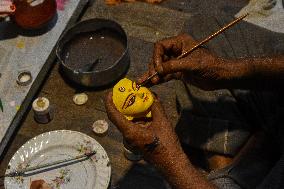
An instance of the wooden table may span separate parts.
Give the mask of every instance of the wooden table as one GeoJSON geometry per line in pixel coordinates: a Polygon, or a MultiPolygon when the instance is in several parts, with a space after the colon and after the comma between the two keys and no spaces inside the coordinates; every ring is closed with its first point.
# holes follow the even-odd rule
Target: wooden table
{"type": "MultiPolygon", "coordinates": [[[[103,100],[104,96],[109,89],[93,90],[85,90],[71,84],[61,74],[57,62],[54,62],[54,66],[49,73],[42,87],[34,98],[38,96],[44,96],[48,98],[55,111],[54,119],[49,123],[44,125],[34,122],[33,113],[29,107],[25,117],[22,121],[18,131],[13,135],[6,151],[1,161],[0,174],[4,173],[9,161],[13,155],[25,142],[38,135],[45,132],[62,129],[79,131],[85,133],[94,138],[104,147],[110,158],[112,169],[112,178],[110,188],[160,189],[169,188],[168,184],[162,178],[153,167],[144,162],[132,162],[125,159],[122,153],[123,148],[121,135],[114,125],[108,120],[105,112],[103,100]],[[98,137],[92,131],[91,126],[93,122],[100,119],[106,119],[110,125],[108,135],[104,137],[98,137]],[[87,92],[89,99],[86,105],[80,106],[75,105],[72,100],[74,93],[81,91],[87,92]]],[[[153,42],[163,38],[179,34],[182,30],[184,23],[188,21],[191,17],[191,12],[198,12],[198,8],[191,8],[189,1],[183,0],[169,0],[159,6],[140,3],[132,3],[109,7],[104,4],[103,0],[97,0],[92,6],[87,9],[82,18],[83,20],[96,17],[113,19],[122,25],[126,31],[129,37],[129,45],[131,60],[131,65],[126,77],[133,79],[147,70],[147,65],[151,58],[153,47],[153,42]]],[[[171,122],[175,125],[177,117],[174,86],[175,88],[175,80],[168,83],[153,87],[152,90],[158,94],[162,101],[171,122]]],[[[204,1],[204,5],[208,1],[204,1]]],[[[212,10],[208,7],[207,9],[212,10]]]]}

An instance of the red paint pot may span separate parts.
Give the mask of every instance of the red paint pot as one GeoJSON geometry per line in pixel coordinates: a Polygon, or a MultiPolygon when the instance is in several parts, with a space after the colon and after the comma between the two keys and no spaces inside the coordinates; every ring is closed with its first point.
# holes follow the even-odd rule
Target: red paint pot
{"type": "Polygon", "coordinates": [[[56,0],[44,0],[44,1],[33,6],[33,4],[26,0],[15,0],[13,1],[15,10],[13,13],[9,13],[11,18],[16,24],[25,29],[39,29],[45,26],[56,14],[56,0]]]}

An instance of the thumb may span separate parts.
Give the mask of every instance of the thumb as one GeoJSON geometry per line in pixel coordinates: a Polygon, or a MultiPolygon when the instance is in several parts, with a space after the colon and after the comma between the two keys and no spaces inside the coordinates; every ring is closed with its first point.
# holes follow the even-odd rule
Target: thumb
{"type": "Polygon", "coordinates": [[[139,77],[137,79],[137,84],[139,85],[145,81],[149,76],[149,72],[148,71],[144,73],[139,77]]]}
{"type": "Polygon", "coordinates": [[[113,102],[112,97],[113,93],[111,92],[106,96],[105,101],[105,106],[108,117],[119,130],[124,134],[129,133],[132,128],[133,130],[133,123],[127,120],[123,114],[117,110],[113,102]]]}
{"type": "Polygon", "coordinates": [[[151,107],[151,112],[153,120],[153,122],[161,122],[165,117],[166,119],[166,115],[162,106],[160,102],[156,97],[154,101],[154,102],[151,107]]]}

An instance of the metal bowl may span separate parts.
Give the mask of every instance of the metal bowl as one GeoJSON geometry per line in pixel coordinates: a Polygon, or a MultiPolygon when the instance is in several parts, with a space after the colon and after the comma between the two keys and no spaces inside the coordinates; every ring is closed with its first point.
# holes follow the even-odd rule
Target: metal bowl
{"type": "Polygon", "coordinates": [[[67,31],[60,39],[57,45],[56,52],[58,58],[62,68],[63,74],[65,76],[70,80],[80,85],[88,87],[101,87],[112,83],[120,78],[128,69],[130,61],[128,50],[127,35],[121,26],[117,23],[111,20],[101,19],[94,19],[86,20],[77,24],[67,31]],[[90,71],[88,64],[92,67],[90,71]],[[95,62],[94,66],[91,65],[95,62]],[[99,59],[101,61],[95,61],[99,59]],[[88,69],[86,70],[86,65],[88,69]]]}

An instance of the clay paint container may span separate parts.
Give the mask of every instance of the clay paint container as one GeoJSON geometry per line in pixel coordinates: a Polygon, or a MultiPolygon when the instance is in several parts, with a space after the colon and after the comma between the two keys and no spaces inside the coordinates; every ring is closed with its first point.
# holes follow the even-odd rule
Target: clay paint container
{"type": "Polygon", "coordinates": [[[32,106],[34,114],[34,119],[39,123],[44,124],[48,123],[53,119],[53,115],[51,110],[50,103],[48,99],[44,97],[40,97],[33,101],[33,102],[32,106]]]}

